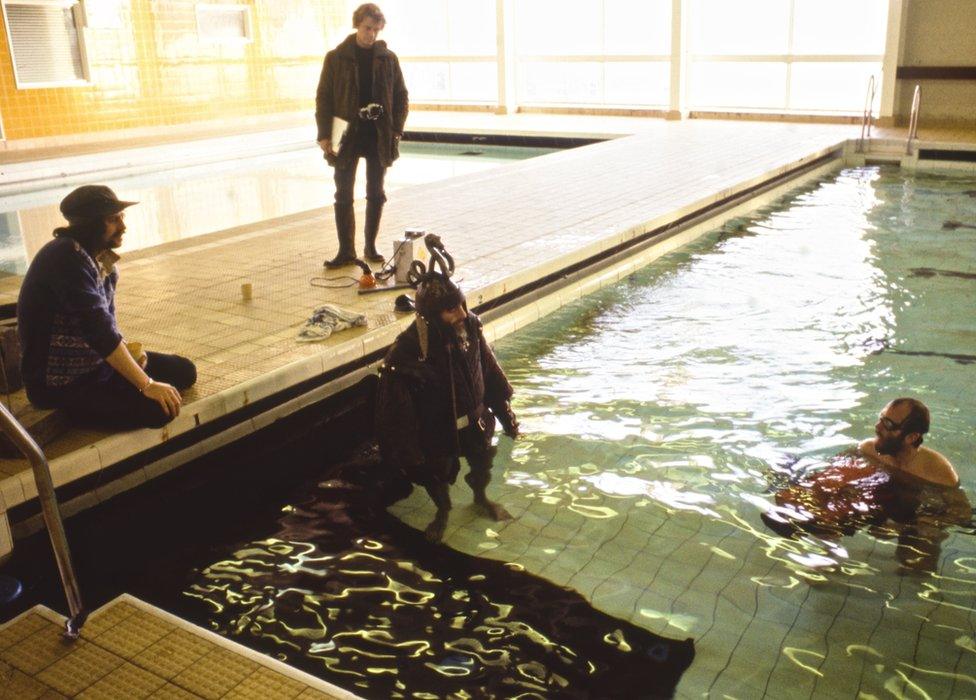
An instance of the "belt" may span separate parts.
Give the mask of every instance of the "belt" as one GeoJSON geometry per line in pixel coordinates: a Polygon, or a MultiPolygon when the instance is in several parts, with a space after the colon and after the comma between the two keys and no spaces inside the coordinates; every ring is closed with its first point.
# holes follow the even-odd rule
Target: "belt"
{"type": "Polygon", "coordinates": [[[483,429],[485,428],[484,415],[486,411],[486,407],[482,404],[469,414],[465,414],[457,418],[456,424],[457,430],[461,430],[473,424],[476,424],[483,429]]]}

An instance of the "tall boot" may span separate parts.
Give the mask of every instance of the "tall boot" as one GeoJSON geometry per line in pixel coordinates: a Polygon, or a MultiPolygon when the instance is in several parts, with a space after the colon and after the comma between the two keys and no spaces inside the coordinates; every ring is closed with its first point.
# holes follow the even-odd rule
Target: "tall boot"
{"type": "Polygon", "coordinates": [[[386,259],[376,249],[376,243],[384,202],[383,200],[367,199],[366,216],[364,231],[365,244],[364,255],[366,261],[382,263],[386,259]]]}
{"type": "Polygon", "coordinates": [[[356,259],[355,242],[355,214],[352,202],[344,203],[335,202],[334,209],[336,227],[339,245],[339,251],[333,259],[327,261],[323,264],[328,268],[337,268],[350,264],[356,259]]]}

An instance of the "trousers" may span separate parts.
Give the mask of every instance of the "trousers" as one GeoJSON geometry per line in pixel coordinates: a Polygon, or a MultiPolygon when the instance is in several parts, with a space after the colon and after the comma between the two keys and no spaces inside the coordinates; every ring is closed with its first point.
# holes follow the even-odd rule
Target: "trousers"
{"type": "MultiPolygon", "coordinates": [[[[80,426],[106,430],[130,430],[140,428],[160,428],[172,420],[157,402],[146,397],[118,372],[113,370],[92,382],[86,382],[69,396],[63,407],[72,423],[80,426]]],[[[196,367],[189,359],[180,356],[147,351],[147,362],[144,370],[153,380],[170,384],[182,392],[196,382],[196,367]]]]}
{"type": "Polygon", "coordinates": [[[349,146],[356,149],[354,158],[348,167],[338,167],[334,168],[335,196],[335,204],[341,207],[347,206],[351,207],[354,200],[354,190],[359,161],[363,157],[366,161],[366,195],[367,201],[376,205],[381,205],[386,202],[386,198],[384,185],[386,169],[380,161],[375,144],[368,146],[358,143],[354,143],[349,146]]]}

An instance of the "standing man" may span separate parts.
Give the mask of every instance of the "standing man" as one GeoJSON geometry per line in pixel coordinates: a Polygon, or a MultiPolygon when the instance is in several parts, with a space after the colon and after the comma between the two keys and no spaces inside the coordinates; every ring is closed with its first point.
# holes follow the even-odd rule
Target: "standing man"
{"type": "Polygon", "coordinates": [[[22,351],[22,373],[29,402],[40,408],[63,408],[74,423],[99,429],[124,430],[146,427],[162,427],[179,414],[182,401],[179,391],[190,387],[196,381],[196,368],[190,360],[179,356],[129,349],[119,330],[115,314],[116,264],[120,257],[113,251],[121,246],[125,231],[124,210],[136,202],[120,201],[110,188],[100,185],[85,185],[74,190],[61,201],[60,208],[69,225],[55,229],[53,240],[44,245],[33,259],[21,285],[17,307],[18,329],[22,351]]]}
{"type": "Polygon", "coordinates": [[[325,262],[325,267],[334,268],[350,264],[356,257],[355,240],[354,187],[359,158],[366,158],[367,204],[364,232],[366,260],[380,263],[384,260],[375,247],[383,207],[386,200],[384,185],[385,170],[399,157],[399,145],[408,111],[408,95],[397,57],[378,36],[385,25],[385,17],[377,5],[369,3],[359,6],[353,13],[353,25],[356,31],[326,55],[316,95],[317,139],[328,163],[333,167],[336,188],[334,209],[339,245],[337,257],[325,262]],[[344,120],[349,125],[337,144],[333,142],[335,117],[344,120]]]}

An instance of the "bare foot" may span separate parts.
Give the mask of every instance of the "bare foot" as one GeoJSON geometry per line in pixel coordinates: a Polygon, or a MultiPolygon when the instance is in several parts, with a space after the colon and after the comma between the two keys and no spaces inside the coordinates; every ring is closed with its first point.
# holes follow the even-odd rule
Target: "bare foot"
{"type": "Polygon", "coordinates": [[[496,521],[512,519],[511,514],[499,503],[485,499],[482,501],[475,501],[476,506],[482,510],[487,516],[496,521]]]}
{"type": "Polygon", "coordinates": [[[442,541],[448,519],[447,513],[442,514],[439,512],[425,530],[425,535],[427,540],[432,543],[438,543],[442,541]]]}

